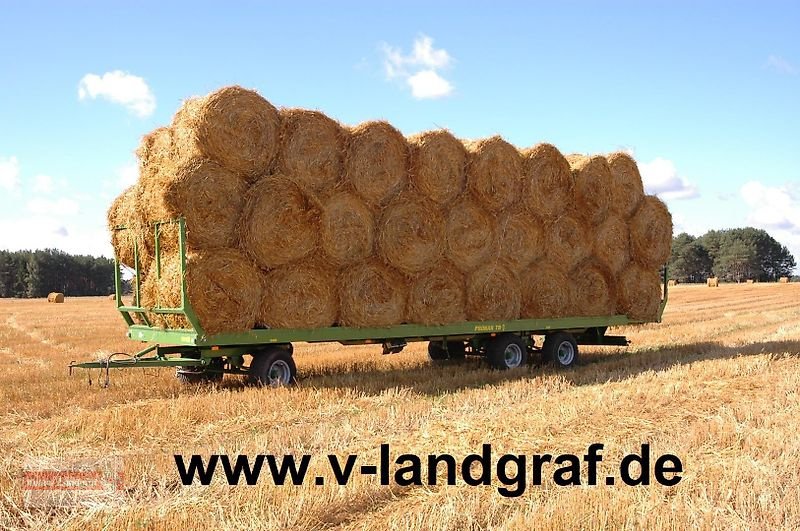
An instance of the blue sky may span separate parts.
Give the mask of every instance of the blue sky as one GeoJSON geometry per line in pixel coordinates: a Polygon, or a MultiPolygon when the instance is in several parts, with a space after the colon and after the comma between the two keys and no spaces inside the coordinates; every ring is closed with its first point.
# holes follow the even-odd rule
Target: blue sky
{"type": "Polygon", "coordinates": [[[403,2],[391,7],[366,9],[367,4],[341,4],[233,2],[225,4],[132,2],[2,3],[0,35],[0,248],[60,247],[71,252],[111,254],[104,227],[105,210],[114,196],[136,177],[134,150],[143,134],[168,121],[183,99],[232,83],[255,89],[276,105],[319,109],[348,124],[376,118],[387,119],[407,134],[444,126],[460,137],[474,138],[497,134],[522,147],[548,140],[567,153],[630,150],[641,165],[648,189],[667,199],[678,229],[699,235],[709,229],[751,225],[764,228],[800,256],[800,2],[539,3],[528,4],[403,2]]]}

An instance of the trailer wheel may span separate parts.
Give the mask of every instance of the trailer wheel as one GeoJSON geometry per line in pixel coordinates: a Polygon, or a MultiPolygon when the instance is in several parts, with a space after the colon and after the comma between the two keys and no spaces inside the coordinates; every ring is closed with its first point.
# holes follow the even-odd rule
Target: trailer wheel
{"type": "Polygon", "coordinates": [[[258,385],[275,387],[289,385],[295,383],[297,370],[295,363],[291,354],[291,350],[277,347],[268,347],[254,354],[248,370],[248,382],[258,385]]]}
{"type": "Polygon", "coordinates": [[[431,361],[458,360],[462,360],[465,358],[466,350],[466,344],[462,341],[453,341],[447,342],[447,349],[445,350],[440,342],[431,341],[428,345],[428,355],[431,361]]]}
{"type": "Polygon", "coordinates": [[[528,352],[527,346],[519,336],[511,333],[505,333],[492,338],[487,345],[486,352],[489,363],[494,369],[504,370],[517,368],[527,364],[528,352]]]}
{"type": "Polygon", "coordinates": [[[551,362],[560,367],[570,367],[574,365],[578,358],[578,347],[574,338],[571,334],[564,332],[558,332],[546,335],[542,351],[545,361],[551,362]]]}
{"type": "Polygon", "coordinates": [[[180,366],[176,368],[176,377],[181,384],[188,385],[206,384],[217,383],[223,380],[224,373],[220,372],[224,366],[224,360],[221,358],[213,358],[208,367],[184,366],[180,366]],[[214,370],[206,370],[209,368],[214,370]]]}

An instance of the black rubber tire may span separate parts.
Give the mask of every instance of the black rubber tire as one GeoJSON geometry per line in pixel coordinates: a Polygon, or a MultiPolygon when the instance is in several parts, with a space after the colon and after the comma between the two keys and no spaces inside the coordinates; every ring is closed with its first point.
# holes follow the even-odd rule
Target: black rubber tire
{"type": "Polygon", "coordinates": [[[490,339],[486,347],[486,356],[488,361],[492,368],[500,370],[507,370],[521,367],[527,364],[528,356],[528,348],[524,341],[517,335],[510,333],[504,333],[490,339]]]}
{"type": "Polygon", "coordinates": [[[450,360],[463,360],[465,357],[466,346],[464,342],[456,341],[447,342],[447,350],[444,349],[441,342],[435,342],[431,341],[428,345],[428,355],[430,360],[436,362],[450,360]]]}
{"type": "MultiPolygon", "coordinates": [[[[194,385],[218,383],[222,381],[225,373],[214,371],[208,371],[201,367],[187,366],[189,367],[176,367],[176,377],[183,385],[194,385]]],[[[209,367],[214,369],[221,370],[225,364],[223,358],[215,358],[211,360],[209,367]]]]}
{"type": "Polygon", "coordinates": [[[579,356],[579,350],[575,338],[570,334],[566,332],[554,332],[546,336],[544,342],[542,350],[542,355],[545,362],[552,363],[557,366],[563,368],[568,368],[575,365],[579,356]]]}
{"type": "Polygon", "coordinates": [[[297,370],[290,348],[272,347],[267,347],[254,353],[248,371],[247,379],[251,384],[271,387],[289,385],[296,383],[297,370]]]}

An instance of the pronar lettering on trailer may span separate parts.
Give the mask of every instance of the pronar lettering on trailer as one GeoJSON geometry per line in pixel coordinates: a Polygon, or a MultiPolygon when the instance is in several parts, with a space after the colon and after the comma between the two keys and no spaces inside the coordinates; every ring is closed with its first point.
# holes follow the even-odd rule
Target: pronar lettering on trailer
{"type": "Polygon", "coordinates": [[[491,332],[502,332],[506,330],[506,324],[482,324],[474,326],[474,331],[482,333],[491,332]]]}

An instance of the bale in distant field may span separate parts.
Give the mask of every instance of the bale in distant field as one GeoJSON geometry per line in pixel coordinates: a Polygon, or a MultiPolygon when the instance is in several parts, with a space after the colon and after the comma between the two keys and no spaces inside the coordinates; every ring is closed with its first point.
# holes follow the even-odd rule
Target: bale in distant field
{"type": "Polygon", "coordinates": [[[554,222],[546,226],[544,230],[545,236],[545,252],[548,262],[559,267],[564,271],[568,271],[578,263],[589,255],[592,249],[592,239],[588,229],[582,221],[570,215],[563,215],[554,222]]]}
{"type": "Polygon", "coordinates": [[[493,216],[470,199],[464,199],[450,209],[445,225],[446,255],[462,272],[468,272],[474,269],[487,260],[495,248],[496,227],[497,221],[493,216]]]}
{"type": "Polygon", "coordinates": [[[271,328],[316,328],[333,326],[338,317],[338,299],[336,291],[336,274],[322,263],[302,263],[279,267],[264,276],[264,290],[258,320],[258,324],[271,328]]]}
{"type": "Polygon", "coordinates": [[[138,256],[140,270],[143,278],[149,268],[154,255],[153,250],[153,244],[139,200],[140,191],[138,185],[133,185],[121,193],[112,203],[107,213],[107,222],[111,237],[111,243],[118,261],[128,267],[135,268],[136,264],[136,257],[138,256]],[[125,229],[116,230],[119,226],[125,229]]]}
{"type": "Polygon", "coordinates": [[[281,123],[280,146],[278,157],[278,171],[296,182],[305,189],[311,192],[325,195],[336,185],[342,175],[345,139],[345,131],[338,123],[320,112],[300,109],[284,109],[280,111],[281,123]]]}
{"type": "Polygon", "coordinates": [[[571,155],[567,157],[575,180],[574,194],[575,200],[575,212],[592,226],[596,226],[603,222],[608,214],[612,200],[611,198],[612,180],[610,168],[605,158],[601,156],[593,156],[571,155]]]}
{"type": "Polygon", "coordinates": [[[479,204],[488,210],[497,213],[515,203],[519,198],[521,194],[524,176],[522,155],[515,147],[498,136],[465,143],[468,153],[466,172],[466,180],[467,188],[479,204]]]}
{"type": "MultiPolygon", "coordinates": [[[[186,219],[186,243],[192,249],[209,249],[234,246],[237,237],[236,228],[244,203],[244,195],[249,185],[245,179],[208,159],[195,159],[186,164],[175,166],[169,174],[161,174],[147,181],[141,189],[140,202],[149,222],[169,220],[181,216],[186,219]]],[[[165,240],[161,247],[173,250],[178,242],[174,240],[165,240]]]]}
{"type": "Polygon", "coordinates": [[[649,269],[656,269],[661,267],[666,263],[670,256],[672,240],[672,217],[665,204],[655,196],[645,196],[629,223],[630,231],[632,259],[638,263],[649,269]]]}
{"type": "Polygon", "coordinates": [[[780,277],[779,279],[779,283],[789,283],[790,281],[789,277],[780,277]]]}
{"type": "Polygon", "coordinates": [[[543,254],[545,249],[541,222],[523,210],[514,210],[501,216],[497,224],[497,257],[516,274],[520,273],[543,254]]]}
{"type": "Polygon", "coordinates": [[[523,200],[525,207],[531,212],[546,222],[553,222],[565,212],[572,208],[574,201],[573,193],[574,185],[574,179],[567,159],[553,146],[549,144],[539,144],[522,152],[524,173],[523,200]]]}
{"type": "Polygon", "coordinates": [[[356,192],[371,206],[383,206],[406,187],[408,176],[408,146],[404,136],[396,129],[386,122],[380,121],[373,121],[361,124],[351,129],[347,144],[345,162],[345,177],[356,192]]]}
{"type": "MultiPolygon", "coordinates": [[[[255,326],[262,302],[261,272],[244,253],[234,249],[216,249],[209,251],[192,252],[188,254],[186,264],[187,297],[206,335],[249,330],[255,326]]],[[[181,292],[180,257],[176,252],[162,256],[161,278],[157,278],[153,267],[142,290],[142,299],[145,306],[176,307],[181,306],[181,292]]],[[[161,315],[156,317],[156,323],[162,326],[166,325],[171,328],[181,328],[188,325],[183,317],[175,315],[161,315]]]]}
{"type": "Polygon", "coordinates": [[[372,255],[374,243],[375,221],[369,208],[357,195],[347,192],[342,192],[332,197],[323,203],[320,219],[320,239],[321,247],[334,265],[342,267],[359,262],[372,255]]]}
{"type": "Polygon", "coordinates": [[[754,280],[752,279],[747,279],[746,282],[748,284],[753,284],[754,282],[754,280]]]}
{"type": "Polygon", "coordinates": [[[657,271],[644,268],[636,264],[631,264],[617,276],[617,312],[627,315],[630,319],[635,320],[651,321],[656,319],[661,299],[661,287],[659,275],[657,271]]]}
{"type": "Polygon", "coordinates": [[[411,149],[410,179],[417,190],[424,196],[440,205],[448,205],[459,197],[465,188],[467,152],[463,144],[447,130],[442,129],[433,131],[424,132],[413,136],[408,139],[411,149]]]}
{"type": "Polygon", "coordinates": [[[254,180],[270,170],[279,148],[280,119],[277,109],[257,93],[237,86],[228,86],[215,91],[201,98],[189,99],[173,117],[173,159],[184,162],[197,158],[208,158],[217,162],[228,170],[239,174],[249,180],[254,180]]]}
{"type": "Polygon", "coordinates": [[[615,275],[622,271],[630,261],[630,230],[625,220],[613,212],[596,230],[593,237],[593,255],[615,275]]]}
{"type": "Polygon", "coordinates": [[[64,303],[65,299],[65,297],[63,293],[55,292],[51,292],[50,294],[49,292],[47,299],[48,303],[64,303]]]}
{"type": "Polygon", "coordinates": [[[711,278],[707,278],[707,287],[718,287],[719,285],[719,281],[718,277],[709,277],[711,278]]]}
{"type": "Polygon", "coordinates": [[[629,154],[622,152],[610,153],[606,158],[611,174],[611,180],[610,195],[611,201],[609,206],[611,211],[625,218],[629,218],[635,211],[644,196],[643,182],[635,160],[629,154]]]}
{"type": "Polygon", "coordinates": [[[110,294],[106,297],[110,300],[112,300],[116,301],[116,295],[114,294],[110,294]]]}
{"type": "Polygon", "coordinates": [[[573,284],[574,302],[574,308],[576,315],[585,316],[608,316],[616,313],[616,288],[614,276],[605,266],[593,259],[587,259],[578,265],[569,276],[573,284]]]}
{"type": "Polygon", "coordinates": [[[276,175],[261,180],[250,189],[245,197],[245,208],[242,214],[240,230],[241,246],[254,258],[261,267],[271,269],[303,258],[316,249],[319,235],[319,222],[320,210],[319,205],[294,182],[282,175],[276,175]]]}
{"type": "Polygon", "coordinates": [[[545,260],[539,260],[523,272],[521,279],[522,291],[521,318],[531,319],[568,317],[573,314],[573,300],[572,285],[568,277],[562,269],[549,263],[545,260]]]}
{"type": "Polygon", "coordinates": [[[463,274],[451,263],[444,261],[427,273],[417,276],[410,285],[407,314],[409,322],[424,325],[440,325],[459,322],[466,320],[465,305],[465,280],[463,274]]]}
{"type": "Polygon", "coordinates": [[[669,287],[673,287],[677,285],[678,285],[678,281],[675,279],[669,279],[667,284],[668,284],[669,287]]]}
{"type": "Polygon", "coordinates": [[[391,268],[376,261],[370,261],[343,270],[339,277],[340,325],[355,327],[382,327],[395,325],[403,323],[407,299],[406,283],[402,276],[391,268]]]}
{"type": "Polygon", "coordinates": [[[521,292],[519,278],[511,270],[500,264],[486,264],[467,276],[467,295],[466,310],[468,320],[480,321],[485,320],[513,320],[519,318],[521,303],[521,292]]]}
{"type": "Polygon", "coordinates": [[[381,220],[378,238],[378,249],[381,256],[389,265],[408,275],[414,275],[429,270],[437,265],[443,254],[444,234],[444,221],[434,204],[413,194],[402,194],[386,207],[381,220]]]}

